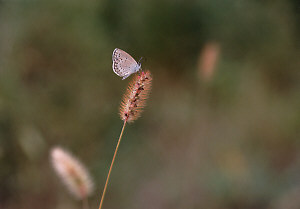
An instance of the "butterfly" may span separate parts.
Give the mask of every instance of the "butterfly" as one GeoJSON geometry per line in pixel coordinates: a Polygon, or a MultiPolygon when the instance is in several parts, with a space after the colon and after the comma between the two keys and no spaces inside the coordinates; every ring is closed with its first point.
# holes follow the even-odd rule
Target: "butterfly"
{"type": "Polygon", "coordinates": [[[132,74],[138,72],[141,68],[141,63],[139,62],[137,63],[133,57],[126,52],[120,49],[116,48],[113,52],[112,55],[112,59],[113,63],[112,66],[113,70],[118,76],[123,77],[122,80],[126,79],[128,77],[132,74]]]}

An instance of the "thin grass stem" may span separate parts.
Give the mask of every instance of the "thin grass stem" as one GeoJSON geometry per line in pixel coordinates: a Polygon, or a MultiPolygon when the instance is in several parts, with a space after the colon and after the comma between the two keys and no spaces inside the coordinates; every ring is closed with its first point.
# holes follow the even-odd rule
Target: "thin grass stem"
{"type": "Polygon", "coordinates": [[[107,188],[107,187],[109,180],[111,172],[115,159],[119,146],[121,140],[126,124],[127,120],[125,120],[119,137],[118,142],[116,146],[112,161],[110,166],[109,171],[107,176],[106,181],[102,195],[99,207],[99,209],[103,208],[102,207],[102,203],[103,205],[104,198],[107,188]]]}
{"type": "Polygon", "coordinates": [[[89,209],[89,207],[88,198],[86,197],[82,199],[82,208],[85,209],[89,209]]]}

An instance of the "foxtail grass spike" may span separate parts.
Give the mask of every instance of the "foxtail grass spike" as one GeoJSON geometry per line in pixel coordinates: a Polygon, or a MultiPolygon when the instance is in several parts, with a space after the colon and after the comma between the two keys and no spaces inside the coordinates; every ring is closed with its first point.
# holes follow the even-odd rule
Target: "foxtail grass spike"
{"type": "Polygon", "coordinates": [[[85,200],[89,194],[90,195],[93,190],[93,183],[89,174],[86,168],[72,155],[70,153],[59,147],[54,147],[51,151],[50,155],[52,164],[54,169],[62,181],[73,195],[78,199],[85,200]]]}
{"type": "Polygon", "coordinates": [[[152,79],[151,74],[149,71],[145,71],[144,73],[143,70],[140,74],[136,74],[132,81],[130,82],[126,92],[123,97],[123,100],[121,104],[120,111],[120,116],[123,121],[132,122],[136,120],[140,116],[144,106],[145,106],[146,99],[148,98],[151,88],[151,83],[152,79]]]}

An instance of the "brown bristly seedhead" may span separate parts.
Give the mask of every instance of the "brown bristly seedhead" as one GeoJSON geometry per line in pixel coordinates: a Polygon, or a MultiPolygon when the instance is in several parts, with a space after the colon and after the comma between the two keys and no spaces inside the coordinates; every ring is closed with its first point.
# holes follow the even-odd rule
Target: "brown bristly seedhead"
{"type": "Polygon", "coordinates": [[[123,121],[132,122],[136,120],[140,116],[144,106],[145,106],[146,99],[148,98],[151,88],[151,83],[152,79],[151,74],[149,71],[143,71],[139,74],[136,74],[132,81],[130,82],[126,92],[123,97],[123,99],[120,108],[120,116],[123,121]]]}
{"type": "Polygon", "coordinates": [[[85,199],[93,190],[93,183],[89,174],[87,170],[82,163],[78,161],[75,157],[65,150],[59,147],[53,147],[50,154],[52,164],[54,169],[63,182],[67,187],[72,194],[78,199],[85,199]]]}

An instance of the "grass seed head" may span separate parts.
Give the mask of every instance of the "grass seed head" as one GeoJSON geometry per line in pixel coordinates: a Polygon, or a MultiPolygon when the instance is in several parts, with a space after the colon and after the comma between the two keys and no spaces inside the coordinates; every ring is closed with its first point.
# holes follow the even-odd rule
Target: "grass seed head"
{"type": "Polygon", "coordinates": [[[52,164],[54,169],[63,182],[67,187],[72,194],[78,199],[83,199],[87,197],[93,190],[93,183],[89,174],[86,168],[73,156],[68,152],[59,147],[54,147],[51,151],[50,155],[52,164]]]}
{"type": "Polygon", "coordinates": [[[130,82],[126,92],[123,97],[123,98],[120,109],[120,116],[123,121],[132,122],[136,120],[140,116],[144,106],[145,106],[146,99],[148,98],[151,88],[151,83],[152,79],[151,74],[149,71],[143,71],[139,74],[136,74],[132,81],[130,82]]]}

